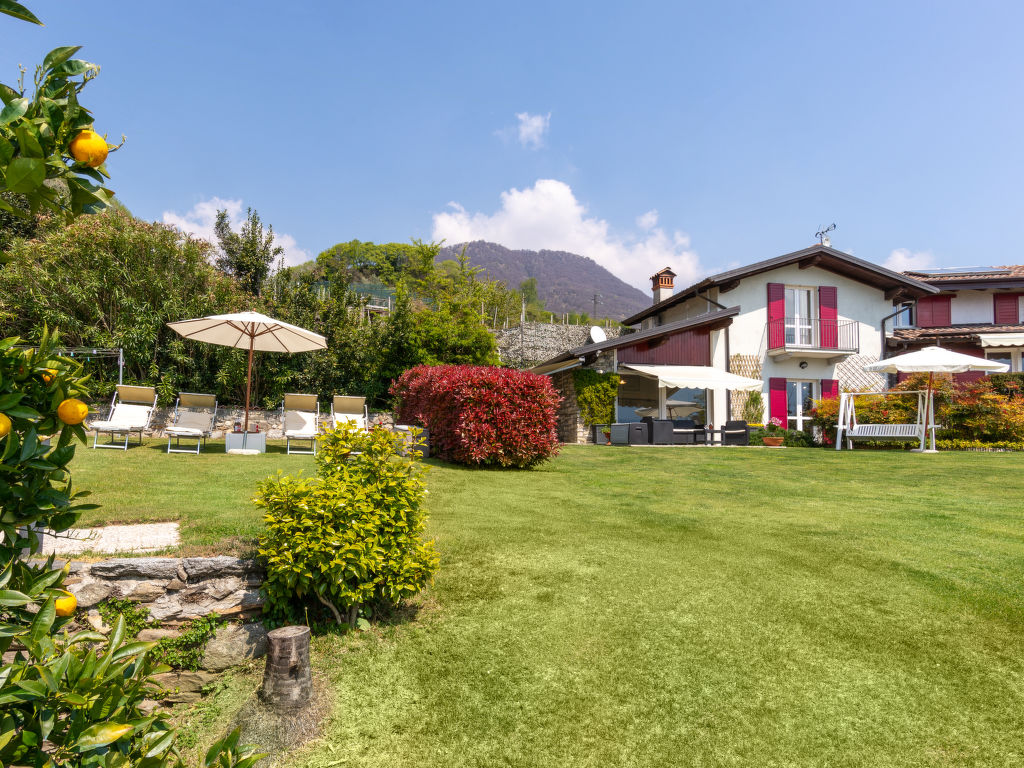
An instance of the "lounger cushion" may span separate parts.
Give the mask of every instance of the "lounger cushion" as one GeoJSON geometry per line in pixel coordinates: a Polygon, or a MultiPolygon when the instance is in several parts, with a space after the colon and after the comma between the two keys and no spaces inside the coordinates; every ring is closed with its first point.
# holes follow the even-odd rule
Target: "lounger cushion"
{"type": "Polygon", "coordinates": [[[316,433],[316,416],[315,412],[298,411],[286,411],[284,419],[284,433],[286,437],[299,438],[306,438],[315,437],[316,433]]]}
{"type": "Polygon", "coordinates": [[[351,414],[334,412],[333,416],[335,426],[341,423],[346,422],[351,423],[360,428],[366,429],[366,421],[363,415],[359,414],[351,414]]]}
{"type": "Polygon", "coordinates": [[[91,428],[102,431],[134,431],[145,428],[148,424],[152,406],[118,403],[114,408],[110,419],[91,423],[91,428]]]}
{"type": "Polygon", "coordinates": [[[205,410],[179,409],[177,422],[167,427],[166,432],[174,434],[201,435],[209,433],[213,426],[213,412],[205,410]]]}

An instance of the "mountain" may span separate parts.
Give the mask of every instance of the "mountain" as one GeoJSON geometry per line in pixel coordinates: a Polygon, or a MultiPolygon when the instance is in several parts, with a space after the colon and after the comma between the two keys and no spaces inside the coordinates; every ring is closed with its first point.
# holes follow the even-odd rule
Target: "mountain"
{"type": "Polygon", "coordinates": [[[475,241],[467,244],[448,246],[441,250],[438,260],[455,259],[465,245],[470,264],[484,268],[492,279],[503,281],[510,289],[517,289],[522,282],[530,278],[536,278],[539,298],[545,302],[547,310],[557,313],[568,312],[583,312],[594,316],[594,293],[600,294],[597,316],[622,319],[652,304],[652,296],[622,281],[590,258],[563,251],[539,250],[512,250],[500,245],[484,241],[475,241]]]}

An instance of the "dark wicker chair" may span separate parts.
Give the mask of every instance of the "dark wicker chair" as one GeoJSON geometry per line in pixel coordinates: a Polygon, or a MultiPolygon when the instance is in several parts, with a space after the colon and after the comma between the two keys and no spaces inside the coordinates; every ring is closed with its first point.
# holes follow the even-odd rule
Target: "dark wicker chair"
{"type": "Polygon", "coordinates": [[[750,430],[746,421],[740,420],[732,420],[726,422],[721,431],[723,445],[739,445],[744,446],[749,445],[750,430]]]}
{"type": "Polygon", "coordinates": [[[673,443],[673,422],[670,420],[662,420],[649,417],[643,417],[642,422],[647,425],[649,438],[651,444],[664,445],[669,445],[673,443]]]}
{"type": "Polygon", "coordinates": [[[677,444],[693,444],[704,443],[706,437],[703,425],[698,425],[691,419],[678,419],[672,421],[673,427],[673,442],[677,444]]]}

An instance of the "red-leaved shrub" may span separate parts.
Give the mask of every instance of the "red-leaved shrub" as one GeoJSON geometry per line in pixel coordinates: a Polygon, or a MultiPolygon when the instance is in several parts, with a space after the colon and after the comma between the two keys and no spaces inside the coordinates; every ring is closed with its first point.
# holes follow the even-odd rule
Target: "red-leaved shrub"
{"type": "Polygon", "coordinates": [[[421,366],[406,370],[392,385],[390,392],[398,398],[397,419],[399,423],[421,426],[429,430],[432,453],[443,459],[468,465],[514,467],[530,467],[545,461],[557,452],[556,409],[560,399],[549,378],[528,372],[496,367],[461,365],[421,366]]]}

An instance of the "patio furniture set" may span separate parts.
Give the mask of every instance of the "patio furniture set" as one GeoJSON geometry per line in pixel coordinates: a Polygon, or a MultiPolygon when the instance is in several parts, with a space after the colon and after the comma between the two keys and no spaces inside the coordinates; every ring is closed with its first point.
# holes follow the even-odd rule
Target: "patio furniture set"
{"type": "Polygon", "coordinates": [[[658,419],[646,417],[639,422],[620,423],[608,425],[595,425],[595,443],[602,443],[603,431],[610,430],[610,445],[749,445],[750,429],[746,421],[738,420],[728,421],[722,428],[716,429],[709,425],[700,425],[691,419],[658,419]]]}
{"type": "MultiPolygon", "coordinates": [[[[285,394],[281,408],[282,428],[286,443],[286,452],[315,454],[317,437],[323,424],[328,423],[333,427],[347,421],[363,429],[369,428],[369,416],[364,397],[340,395],[333,397],[329,423],[321,417],[318,396],[313,394],[285,394]],[[308,451],[302,444],[309,442],[308,451]],[[293,441],[301,447],[293,447],[293,441]]],[[[88,425],[95,431],[93,448],[115,448],[127,450],[131,435],[137,433],[141,445],[144,431],[149,428],[158,401],[155,387],[126,385],[118,385],[112,399],[108,418],[88,425]],[[100,434],[110,434],[110,442],[99,443],[100,434]]],[[[177,399],[172,419],[166,428],[168,453],[198,453],[214,430],[218,407],[216,395],[182,392],[177,399]],[[182,448],[180,444],[181,439],[196,440],[195,447],[182,448]]],[[[235,431],[225,431],[225,451],[240,449],[266,452],[266,431],[242,431],[237,426],[235,431]]]]}

